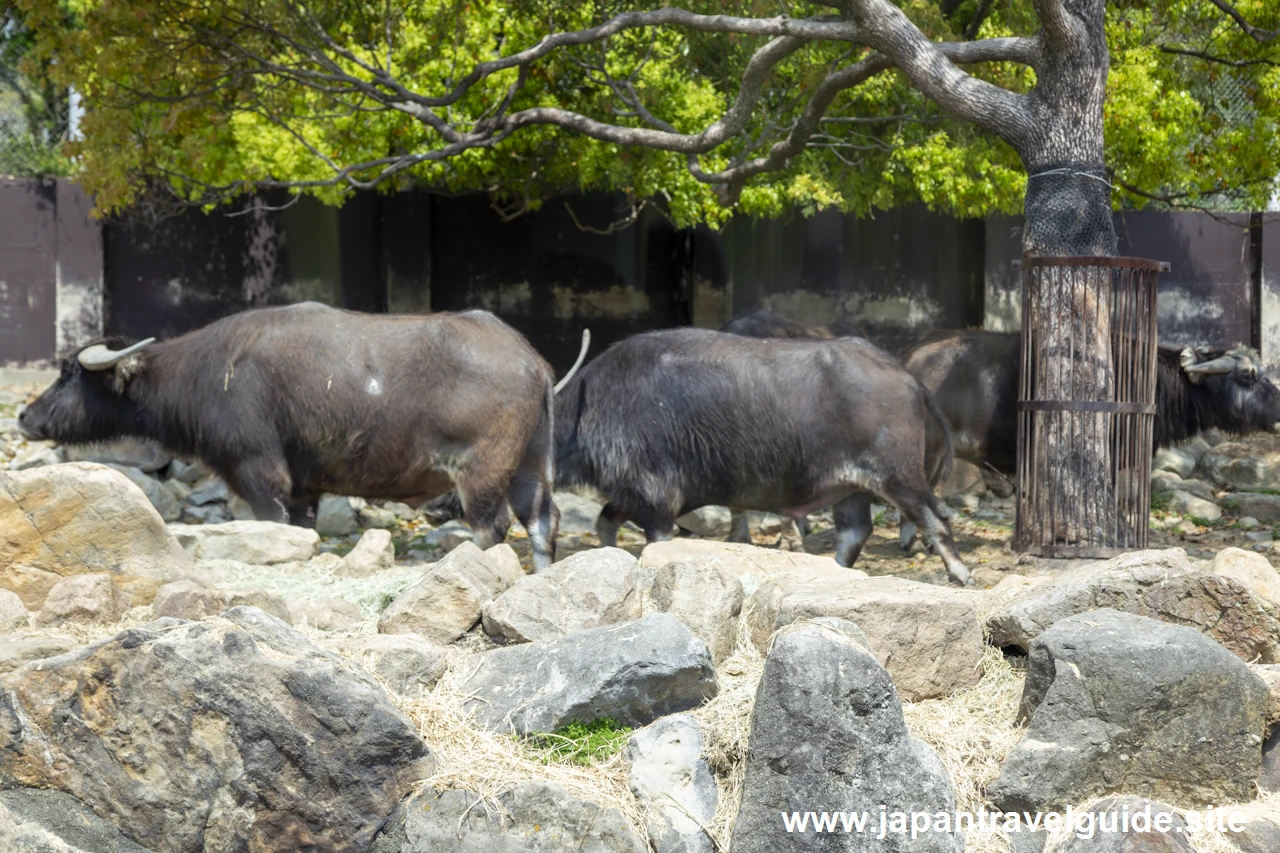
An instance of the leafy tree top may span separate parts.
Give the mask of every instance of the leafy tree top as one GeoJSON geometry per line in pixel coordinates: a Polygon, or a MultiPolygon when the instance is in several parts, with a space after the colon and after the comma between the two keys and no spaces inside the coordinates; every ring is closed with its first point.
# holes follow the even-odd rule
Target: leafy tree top
{"type": "MultiPolygon", "coordinates": [[[[853,0],[849,3],[693,2],[679,9],[634,3],[456,0],[17,0],[37,41],[30,60],[85,96],[84,139],[72,146],[86,184],[104,210],[124,208],[149,183],[159,182],[184,201],[212,203],[252,187],[291,186],[336,202],[354,186],[424,184],[455,192],[485,190],[511,216],[571,188],[623,191],[637,201],[660,196],[676,223],[722,222],[735,210],[757,215],[831,207],[860,214],[916,201],[966,217],[1020,209],[1026,184],[1025,159],[987,123],[957,120],[956,102],[941,107],[931,86],[968,91],[980,110],[999,113],[1004,93],[1027,93],[1036,86],[1045,17],[1073,4],[1066,0],[853,0]],[[896,68],[859,14],[910,21],[938,50],[918,55],[937,67],[896,68]]],[[[1107,5],[1105,22],[1110,61],[1104,117],[1107,162],[1119,191],[1113,203],[1140,207],[1156,199],[1176,205],[1261,206],[1272,196],[1280,169],[1280,0],[1130,0],[1107,5]]]]}

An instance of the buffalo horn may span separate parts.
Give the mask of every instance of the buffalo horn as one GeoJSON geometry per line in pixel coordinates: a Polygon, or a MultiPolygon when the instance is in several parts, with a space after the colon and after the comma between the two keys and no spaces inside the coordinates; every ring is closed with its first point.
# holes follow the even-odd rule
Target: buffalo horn
{"type": "Polygon", "coordinates": [[[1206,374],[1216,374],[1229,373],[1238,366],[1238,360],[1233,356],[1224,356],[1202,363],[1183,364],[1184,371],[1193,377],[1206,374]]]}
{"type": "Polygon", "coordinates": [[[86,369],[92,371],[101,371],[111,369],[125,359],[153,343],[157,340],[153,337],[138,342],[121,350],[113,350],[102,344],[97,344],[87,347],[78,354],[78,362],[86,369]]]}

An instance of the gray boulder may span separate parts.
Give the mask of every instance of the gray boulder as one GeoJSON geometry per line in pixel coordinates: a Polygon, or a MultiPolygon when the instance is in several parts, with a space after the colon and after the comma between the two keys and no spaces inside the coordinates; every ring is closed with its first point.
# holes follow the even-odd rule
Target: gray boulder
{"type": "Polygon", "coordinates": [[[175,458],[171,463],[167,471],[169,478],[178,480],[188,485],[192,486],[210,474],[209,470],[199,461],[189,462],[175,458]]]}
{"type": "Polygon", "coordinates": [[[560,512],[559,532],[563,534],[575,534],[594,533],[595,525],[602,507],[600,503],[567,491],[558,491],[553,493],[553,500],[560,512]]]}
{"type": "Polygon", "coordinates": [[[1156,451],[1153,457],[1151,466],[1153,472],[1164,471],[1174,473],[1181,479],[1190,478],[1196,469],[1199,459],[1195,454],[1178,447],[1166,447],[1156,451]]]}
{"type": "Polygon", "coordinates": [[[1198,497],[1183,489],[1172,492],[1169,501],[1169,509],[1185,516],[1212,521],[1218,521],[1222,516],[1222,510],[1217,504],[1210,500],[1198,497]]]}
{"type": "MultiPolygon", "coordinates": [[[[1280,793],[1280,730],[1275,730],[1264,744],[1261,759],[1261,768],[1258,779],[1258,786],[1263,791],[1275,793],[1280,793]]],[[[1,648],[4,643],[0,643],[1,648]]]]}
{"type": "Polygon", "coordinates": [[[1249,799],[1260,770],[1260,755],[1268,697],[1267,686],[1250,668],[1217,643],[1193,629],[1106,608],[1061,620],[1032,642],[1019,717],[1031,721],[1026,737],[1011,751],[987,795],[1004,810],[1048,810],[1113,792],[1163,798],[1185,804],[1209,804],[1249,799]]]}
{"type": "Polygon", "coordinates": [[[67,461],[72,462],[81,461],[98,463],[137,469],[148,474],[156,472],[170,464],[173,456],[157,443],[146,439],[134,437],[123,437],[106,442],[81,445],[68,445],[65,449],[67,461]]]}
{"type": "Polygon", "coordinates": [[[981,624],[977,615],[979,593],[889,577],[866,578],[848,577],[802,581],[779,580],[763,584],[751,597],[748,607],[752,642],[763,653],[775,631],[794,622],[823,616],[838,617],[855,623],[868,638],[878,660],[891,674],[897,691],[910,701],[941,697],[978,683],[984,646],[981,624]]]}
{"type": "Polygon", "coordinates": [[[1200,459],[1199,471],[1218,484],[1241,490],[1271,489],[1280,487],[1280,451],[1266,450],[1250,442],[1230,441],[1216,445],[1200,459]]]}
{"type": "Polygon", "coordinates": [[[1273,522],[1280,521],[1280,495],[1248,492],[1235,492],[1222,501],[1222,505],[1237,516],[1249,516],[1263,522],[1273,522]]]}
{"type": "Polygon", "coordinates": [[[492,558],[472,543],[464,542],[441,560],[418,581],[403,591],[382,613],[378,625],[379,634],[418,634],[430,641],[443,645],[453,642],[469,630],[480,620],[482,608],[522,578],[524,574],[506,560],[492,558]]]}
{"type": "Polygon", "coordinates": [[[732,521],[732,513],[727,507],[719,506],[705,506],[676,518],[676,524],[682,529],[698,536],[717,538],[723,538],[729,534],[732,521]]]}
{"type": "Polygon", "coordinates": [[[231,494],[226,482],[216,475],[209,474],[193,485],[192,493],[188,498],[188,502],[197,506],[202,506],[213,503],[225,503],[231,494]]]}
{"type": "Polygon", "coordinates": [[[82,802],[70,795],[57,791],[28,788],[0,791],[0,848],[7,853],[152,853],[131,840],[115,826],[97,815],[82,802]]]}
{"type": "Polygon", "coordinates": [[[181,581],[165,585],[158,591],[152,605],[152,613],[157,618],[165,617],[179,619],[196,620],[221,614],[234,607],[243,606],[255,607],[276,618],[288,623],[292,621],[291,611],[281,596],[258,589],[224,589],[204,588],[192,581],[181,581]]]}
{"type": "Polygon", "coordinates": [[[161,482],[135,467],[129,467],[113,464],[107,466],[121,473],[141,489],[163,520],[167,522],[179,520],[182,512],[182,508],[178,500],[169,489],[165,488],[161,482]]]}
{"type": "Polygon", "coordinates": [[[927,832],[914,839],[892,833],[879,840],[875,831],[882,805],[890,812],[955,812],[955,796],[942,763],[930,748],[907,733],[900,700],[889,675],[869,651],[839,629],[839,622],[820,620],[818,624],[799,625],[781,632],[768,656],[756,696],[740,810],[733,829],[733,853],[774,853],[783,849],[912,853],[962,853],[964,840],[957,834],[927,832]],[[864,814],[870,827],[868,832],[788,832],[780,815],[825,812],[864,814]]]}
{"type": "Polygon", "coordinates": [[[474,533],[463,521],[451,520],[428,532],[420,537],[420,541],[428,547],[441,549],[446,552],[450,552],[465,542],[472,542],[474,538],[474,533]]]}
{"type": "Polygon", "coordinates": [[[1228,836],[1242,853],[1275,853],[1280,850],[1280,824],[1272,820],[1260,819],[1246,824],[1242,831],[1228,836]]]}
{"type": "Polygon", "coordinates": [[[484,653],[464,689],[473,696],[464,706],[484,728],[521,734],[552,731],[574,721],[589,722],[606,716],[625,726],[643,726],[662,716],[694,708],[717,693],[715,675],[706,645],[670,614],[657,614],[640,620],[577,632],[563,637],[502,648],[484,653]]]}
{"type": "Polygon", "coordinates": [[[359,530],[357,515],[348,498],[344,496],[323,495],[318,502],[316,517],[315,529],[318,534],[330,537],[345,536],[355,533],[359,530]]]}
{"type": "Polygon", "coordinates": [[[637,619],[641,616],[641,597],[637,588],[637,559],[619,548],[598,548],[580,552],[554,564],[538,574],[526,577],[483,607],[483,629],[492,636],[500,636],[509,642],[524,642],[548,639],[599,626],[637,619]]]}
{"type": "Polygon", "coordinates": [[[1245,661],[1280,662],[1280,610],[1237,579],[1194,569],[1181,548],[1132,552],[1103,562],[1087,564],[1025,591],[989,614],[986,626],[991,643],[1000,647],[1013,646],[1026,650],[1037,636],[1059,620],[1100,608],[1110,608],[1194,628],[1213,638],[1245,661]]]}
{"type": "Polygon", "coordinates": [[[294,562],[304,562],[315,556],[319,549],[319,536],[314,530],[275,522],[242,520],[216,524],[193,525],[179,524],[169,525],[169,529],[192,560],[201,561],[227,559],[253,565],[271,565],[294,562]]]}
{"type": "Polygon", "coordinates": [[[659,568],[649,594],[655,608],[661,612],[668,612],[680,619],[692,632],[706,643],[717,665],[733,653],[738,633],[739,618],[744,598],[741,580],[711,563],[675,562],[659,568]]]}
{"type": "Polygon", "coordinates": [[[184,505],[180,521],[184,524],[193,525],[213,525],[227,523],[233,519],[225,503],[217,502],[198,506],[194,505],[184,505]]]}
{"type": "Polygon", "coordinates": [[[401,803],[372,847],[372,853],[647,853],[648,848],[619,812],[574,798],[558,785],[542,782],[522,782],[497,797],[495,804],[465,790],[438,791],[431,788],[401,803]]]}
{"type": "Polygon", "coordinates": [[[393,511],[382,507],[371,505],[367,505],[359,510],[358,517],[360,526],[366,529],[388,529],[394,527],[399,520],[393,511]]]}
{"type": "Polygon", "coordinates": [[[633,734],[625,750],[625,756],[630,763],[629,787],[646,812],[646,826],[654,853],[713,853],[715,847],[706,830],[715,817],[718,795],[714,777],[706,760],[701,757],[702,737],[697,722],[688,715],[678,714],[663,718],[633,734]]]}
{"type": "Polygon", "coordinates": [[[448,668],[443,649],[413,635],[380,635],[362,638],[343,647],[343,651],[387,683],[396,692],[410,695],[420,689],[427,689],[434,685],[448,668]]]}
{"type": "Polygon", "coordinates": [[[343,851],[363,850],[412,784],[432,772],[434,763],[415,726],[396,710],[381,687],[362,670],[318,648],[283,623],[254,608],[236,608],[214,620],[196,622],[162,619],[43,663],[39,671],[26,666],[0,680],[0,775],[9,785],[54,789],[74,796],[144,846],[163,851],[305,849],[343,851]]]}
{"type": "Polygon", "coordinates": [[[1079,830],[1068,834],[1064,832],[1046,849],[1046,853],[1197,853],[1191,843],[1187,824],[1180,814],[1168,805],[1138,797],[1121,796],[1103,799],[1086,811],[1079,830]],[[1083,829],[1092,824],[1092,832],[1083,829]]]}

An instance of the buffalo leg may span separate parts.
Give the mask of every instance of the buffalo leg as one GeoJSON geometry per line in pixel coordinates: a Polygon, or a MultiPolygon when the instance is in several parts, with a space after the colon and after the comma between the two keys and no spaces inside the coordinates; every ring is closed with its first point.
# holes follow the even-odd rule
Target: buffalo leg
{"type": "Polygon", "coordinates": [[[556,535],[558,530],[559,512],[552,499],[550,485],[535,473],[518,472],[508,496],[511,508],[528,533],[533,551],[533,565],[535,572],[543,570],[554,562],[556,535]]]}
{"type": "Polygon", "coordinates": [[[853,494],[834,505],[833,518],[837,532],[836,560],[842,567],[853,567],[873,529],[873,522],[871,513],[872,495],[866,491],[853,494]]]}
{"type": "Polygon", "coordinates": [[[229,486],[249,504],[258,520],[291,523],[290,513],[286,502],[292,491],[292,479],[283,459],[274,459],[268,456],[256,456],[240,460],[225,477],[229,486]]]}
{"type": "Polygon", "coordinates": [[[306,528],[315,528],[319,497],[309,496],[291,498],[287,506],[290,524],[306,528]]]}
{"type": "Polygon", "coordinates": [[[475,544],[483,550],[504,541],[510,520],[507,510],[506,496],[502,488],[497,488],[487,483],[478,483],[464,477],[459,477],[457,485],[462,498],[465,519],[473,531],[475,544]]]}
{"type": "Polygon", "coordinates": [[[627,519],[616,504],[608,503],[602,509],[597,519],[595,528],[601,547],[617,547],[617,535],[621,526],[627,519]]]}
{"type": "Polygon", "coordinates": [[[803,535],[800,529],[800,522],[790,517],[783,517],[779,545],[779,549],[784,551],[800,553],[805,553],[805,548],[803,535]]]}
{"type": "Polygon", "coordinates": [[[897,504],[904,518],[916,524],[926,545],[940,555],[947,569],[950,580],[961,585],[969,585],[973,583],[968,571],[959,557],[946,516],[939,506],[935,497],[923,481],[919,485],[890,481],[885,488],[885,496],[897,504]]]}
{"type": "Polygon", "coordinates": [[[915,543],[917,536],[917,528],[914,523],[902,518],[900,527],[899,544],[900,548],[905,552],[909,552],[915,543]]]}
{"type": "Polygon", "coordinates": [[[745,511],[736,510],[731,513],[731,527],[726,541],[734,543],[739,543],[752,544],[750,532],[748,516],[745,511]]]}

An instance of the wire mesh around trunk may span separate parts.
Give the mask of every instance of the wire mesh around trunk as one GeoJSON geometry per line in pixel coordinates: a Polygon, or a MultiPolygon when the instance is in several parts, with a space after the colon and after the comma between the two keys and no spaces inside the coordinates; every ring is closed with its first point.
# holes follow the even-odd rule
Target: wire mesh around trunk
{"type": "Polygon", "coordinates": [[[1048,257],[1023,259],[1022,323],[1018,418],[1018,494],[1014,546],[1018,551],[1049,557],[1106,557],[1147,546],[1157,353],[1156,295],[1158,273],[1169,266],[1153,260],[1117,257],[1048,257]]]}

